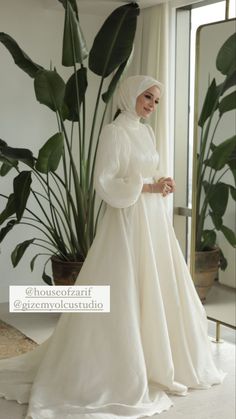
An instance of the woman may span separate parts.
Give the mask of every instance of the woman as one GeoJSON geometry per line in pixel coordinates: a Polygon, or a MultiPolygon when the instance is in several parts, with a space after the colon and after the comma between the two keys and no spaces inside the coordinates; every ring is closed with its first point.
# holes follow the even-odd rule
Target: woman
{"type": "Polygon", "coordinates": [[[171,178],[161,176],[158,172],[158,155],[155,148],[155,139],[150,126],[140,122],[140,117],[147,118],[157,107],[163,86],[151,77],[135,76],[127,79],[120,86],[118,93],[119,116],[102,130],[98,151],[95,175],[95,185],[98,195],[108,204],[96,236],[77,281],[77,285],[110,285],[111,313],[71,313],[62,315],[52,336],[34,351],[9,360],[0,361],[0,393],[7,398],[29,403],[27,418],[84,419],[135,419],[156,414],[168,409],[173,403],[167,394],[187,395],[188,388],[206,389],[223,381],[225,374],[217,370],[213,361],[210,344],[207,334],[207,321],[204,309],[197,295],[163,203],[164,198],[174,191],[174,182],[171,178]]]}

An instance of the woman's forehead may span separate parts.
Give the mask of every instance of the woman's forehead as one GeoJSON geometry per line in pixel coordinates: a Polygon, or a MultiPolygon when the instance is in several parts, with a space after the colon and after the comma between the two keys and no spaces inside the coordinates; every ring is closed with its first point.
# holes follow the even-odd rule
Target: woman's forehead
{"type": "Polygon", "coordinates": [[[142,95],[149,92],[150,93],[157,97],[159,97],[161,92],[160,91],[159,87],[155,85],[153,86],[152,86],[141,93],[141,95],[142,95]]]}

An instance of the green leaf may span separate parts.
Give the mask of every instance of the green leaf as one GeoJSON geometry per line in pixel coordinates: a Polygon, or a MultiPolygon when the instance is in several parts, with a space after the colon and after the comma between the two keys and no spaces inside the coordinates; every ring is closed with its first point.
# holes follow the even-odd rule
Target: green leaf
{"type": "Polygon", "coordinates": [[[227,164],[228,165],[231,172],[234,178],[235,186],[236,184],[236,148],[234,148],[234,149],[230,155],[228,159],[227,164]]]}
{"type": "Polygon", "coordinates": [[[2,242],[5,237],[8,234],[9,230],[10,232],[16,223],[17,225],[17,221],[15,220],[10,220],[5,227],[3,227],[0,231],[0,242],[2,242]]]}
{"type": "Polygon", "coordinates": [[[230,185],[230,189],[231,195],[233,200],[236,201],[236,188],[234,188],[234,187],[230,185]]]}
{"type": "Polygon", "coordinates": [[[221,230],[220,229],[223,224],[223,221],[220,215],[216,213],[214,213],[210,211],[210,215],[214,225],[217,230],[221,230]]]}
{"type": "Polygon", "coordinates": [[[42,255],[42,253],[39,253],[35,255],[30,262],[30,267],[32,273],[34,269],[35,262],[38,256],[42,255]]]}
{"type": "Polygon", "coordinates": [[[209,204],[213,212],[217,215],[221,217],[223,216],[226,210],[228,201],[229,193],[229,186],[221,182],[218,183],[214,185],[211,185],[211,190],[209,198],[209,204]]]}
{"type": "Polygon", "coordinates": [[[31,240],[27,240],[17,245],[11,255],[11,258],[13,267],[16,267],[19,262],[27,249],[34,241],[36,239],[29,239],[31,240]]]}
{"type": "Polygon", "coordinates": [[[63,44],[62,59],[62,65],[67,66],[73,66],[76,62],[81,64],[88,55],[88,53],[84,37],[79,23],[78,16],[78,11],[73,10],[73,8],[69,1],[66,1],[66,8],[64,24],[63,44]]]}
{"type": "Polygon", "coordinates": [[[236,69],[232,74],[228,75],[223,85],[222,95],[226,90],[227,90],[232,87],[236,85],[236,69]]]}
{"type": "Polygon", "coordinates": [[[8,162],[4,162],[1,167],[0,172],[0,176],[2,176],[2,177],[8,174],[9,172],[12,168],[17,166],[17,161],[13,161],[16,163],[12,164],[8,164],[8,162]]]}
{"type": "Polygon", "coordinates": [[[47,70],[43,70],[38,72],[35,78],[34,83],[35,92],[37,100],[41,103],[49,107],[51,110],[56,111],[58,110],[61,111],[63,106],[64,101],[65,89],[65,84],[63,80],[55,70],[51,71],[47,70]]]}
{"type": "Polygon", "coordinates": [[[30,194],[30,189],[32,180],[31,177],[31,171],[23,171],[14,179],[13,183],[14,191],[15,202],[15,206],[17,219],[19,222],[23,215],[24,211],[26,207],[27,201],[30,194]]]}
{"type": "Polygon", "coordinates": [[[128,59],[121,64],[113,77],[106,92],[102,94],[102,98],[105,103],[108,103],[113,95],[116,88],[118,82],[127,64],[128,59]]]}
{"type": "Polygon", "coordinates": [[[219,144],[214,150],[207,164],[209,166],[216,170],[221,170],[228,162],[229,158],[232,154],[236,147],[236,135],[219,144]]]}
{"type": "Polygon", "coordinates": [[[137,3],[129,3],[114,10],[112,14],[107,18],[94,40],[92,48],[89,55],[89,68],[96,74],[103,77],[107,77],[109,75],[119,66],[128,59],[132,51],[133,43],[136,30],[137,18],[139,14],[139,8],[137,3]]]}
{"type": "MultiPolygon", "coordinates": [[[[78,10],[76,0],[68,0],[70,4],[76,15],[76,16],[78,20],[78,10]]],[[[63,4],[63,5],[66,10],[67,4],[67,0],[58,0],[59,2],[63,4]]]]}
{"type": "Polygon", "coordinates": [[[236,69],[236,33],[233,33],[224,43],[220,49],[217,56],[216,61],[216,66],[219,71],[223,74],[225,75],[229,75],[233,73],[236,69]]]}
{"type": "Polygon", "coordinates": [[[55,172],[58,167],[61,158],[63,154],[64,148],[63,135],[59,132],[54,135],[50,138],[49,139],[39,151],[38,160],[37,158],[36,168],[38,171],[42,173],[55,172]]]}
{"type": "Polygon", "coordinates": [[[205,194],[207,194],[209,190],[210,186],[210,183],[208,181],[204,180],[202,184],[203,184],[203,186],[205,194]]]}
{"type": "Polygon", "coordinates": [[[48,285],[51,285],[49,286],[53,285],[53,283],[52,278],[48,275],[47,275],[45,271],[45,266],[43,272],[42,277],[43,281],[48,285]]]}
{"type": "Polygon", "coordinates": [[[38,71],[44,68],[32,61],[28,55],[22,50],[13,38],[9,35],[3,32],[0,32],[0,41],[8,50],[12,56],[16,65],[20,68],[31,77],[34,78],[38,71]]]}
{"type": "Polygon", "coordinates": [[[1,139],[0,140],[0,151],[1,149],[1,148],[7,146],[7,143],[1,139]]]}
{"type": "Polygon", "coordinates": [[[224,115],[223,114],[236,108],[236,91],[235,91],[223,98],[219,104],[219,109],[220,115],[224,115]]]}
{"type": "Polygon", "coordinates": [[[220,259],[219,261],[220,265],[220,269],[224,271],[225,271],[228,265],[228,263],[222,251],[222,249],[220,249],[219,252],[220,259]]]}
{"type": "Polygon", "coordinates": [[[28,149],[20,148],[14,148],[6,146],[4,147],[0,147],[0,160],[2,156],[6,162],[6,158],[9,162],[9,165],[14,159],[14,166],[17,165],[17,161],[20,161],[24,163],[32,168],[34,167],[34,160],[32,152],[28,149]]]}
{"type": "Polygon", "coordinates": [[[226,239],[231,245],[231,246],[236,247],[236,236],[234,232],[229,228],[223,225],[221,228],[221,230],[224,235],[226,239]]]}
{"type": "Polygon", "coordinates": [[[198,125],[203,128],[205,122],[212,113],[215,107],[216,110],[215,104],[218,98],[219,94],[219,92],[217,88],[215,79],[213,79],[213,80],[207,91],[204,101],[201,113],[199,118],[198,125]]]}
{"type": "Polygon", "coordinates": [[[236,70],[231,74],[227,75],[224,81],[216,87],[219,89],[220,95],[221,96],[230,88],[236,85],[236,70]]]}
{"type": "Polygon", "coordinates": [[[5,208],[0,215],[0,225],[4,224],[2,223],[4,222],[16,212],[15,209],[15,198],[13,193],[9,195],[7,203],[5,208]]]}
{"type": "Polygon", "coordinates": [[[202,232],[201,245],[202,249],[206,250],[214,248],[216,243],[216,234],[214,230],[205,230],[202,232]]]}
{"type": "Polygon", "coordinates": [[[66,84],[65,97],[64,99],[69,111],[69,113],[67,117],[67,119],[74,121],[78,121],[79,110],[78,109],[78,101],[79,103],[79,108],[83,101],[84,101],[88,83],[87,82],[87,68],[83,67],[77,71],[75,75],[74,73],[69,79],[66,84]],[[77,86],[78,88],[78,94],[79,96],[77,100],[77,86]]]}

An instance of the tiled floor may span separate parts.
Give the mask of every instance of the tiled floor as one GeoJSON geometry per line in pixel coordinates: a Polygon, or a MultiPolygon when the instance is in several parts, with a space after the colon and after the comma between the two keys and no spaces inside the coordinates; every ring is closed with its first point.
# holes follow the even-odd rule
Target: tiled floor
{"type": "MultiPolygon", "coordinates": [[[[207,390],[190,390],[186,397],[170,396],[174,404],[169,410],[158,415],[153,416],[152,419],[223,419],[235,419],[235,355],[235,331],[227,327],[221,326],[221,338],[224,339],[224,343],[212,343],[212,347],[216,365],[228,373],[223,384],[214,386],[207,390]]],[[[0,318],[16,327],[24,333],[39,343],[46,339],[52,332],[58,318],[58,314],[54,313],[21,313],[23,314],[8,313],[8,304],[0,304],[0,318]]],[[[27,405],[20,405],[13,401],[8,401],[0,398],[0,419],[24,419],[27,405]]],[[[215,337],[215,324],[209,320],[209,336],[215,337]]]]}

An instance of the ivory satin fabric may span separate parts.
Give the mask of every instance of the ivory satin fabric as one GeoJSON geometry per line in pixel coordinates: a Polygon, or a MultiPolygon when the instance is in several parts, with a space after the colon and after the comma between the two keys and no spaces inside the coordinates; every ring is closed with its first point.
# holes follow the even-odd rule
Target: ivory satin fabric
{"type": "Polygon", "coordinates": [[[210,343],[207,333],[207,321],[205,311],[197,295],[165,208],[164,199],[160,194],[141,193],[143,183],[160,177],[154,136],[150,127],[141,123],[132,111],[123,111],[115,121],[103,128],[98,151],[96,170],[96,190],[107,206],[94,241],[77,281],[77,285],[110,285],[111,313],[66,313],[62,314],[53,335],[44,343],[31,352],[14,358],[0,361],[0,393],[7,398],[23,403],[29,403],[27,419],[135,419],[156,414],[168,409],[172,406],[171,394],[187,395],[191,389],[206,389],[223,381],[225,373],[217,369],[213,361],[210,343]]]}

